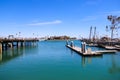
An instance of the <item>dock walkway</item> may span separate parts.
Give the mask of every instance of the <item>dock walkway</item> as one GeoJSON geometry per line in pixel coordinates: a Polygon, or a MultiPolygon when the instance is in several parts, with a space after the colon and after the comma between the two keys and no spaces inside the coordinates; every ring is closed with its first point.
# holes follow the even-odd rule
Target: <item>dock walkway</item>
{"type": "Polygon", "coordinates": [[[91,51],[91,49],[89,47],[88,50],[85,51],[85,53],[83,53],[81,48],[76,46],[71,47],[70,45],[66,45],[66,47],[67,47],[81,55],[86,56],[98,56],[102,55],[106,53],[114,53],[118,51],[116,50],[105,50],[95,51],[91,51]]]}

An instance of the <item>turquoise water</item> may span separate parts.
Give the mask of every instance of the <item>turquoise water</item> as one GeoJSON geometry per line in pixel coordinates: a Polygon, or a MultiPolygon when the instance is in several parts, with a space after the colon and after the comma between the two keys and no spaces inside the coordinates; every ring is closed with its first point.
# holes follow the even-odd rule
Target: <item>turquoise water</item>
{"type": "MultiPolygon", "coordinates": [[[[31,47],[27,47],[16,49],[11,49],[0,54],[0,80],[120,80],[120,52],[118,52],[115,54],[106,54],[102,56],[98,57],[83,57],[75,52],[72,51],[66,47],[65,46],[66,42],[64,41],[42,41],[38,43],[38,46],[31,47]]],[[[80,46],[80,42],[78,41],[74,41],[74,42],[76,46],[80,46]]],[[[91,49],[96,50],[102,49],[103,48],[98,48],[94,47],[91,49]]]]}

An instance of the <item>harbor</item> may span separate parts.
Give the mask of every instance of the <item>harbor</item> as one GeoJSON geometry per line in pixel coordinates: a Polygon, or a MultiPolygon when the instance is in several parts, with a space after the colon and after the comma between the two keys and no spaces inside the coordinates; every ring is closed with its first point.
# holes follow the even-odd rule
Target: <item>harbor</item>
{"type": "Polygon", "coordinates": [[[120,78],[120,60],[119,62],[120,56],[120,39],[118,38],[114,38],[112,32],[112,37],[101,36],[103,37],[97,39],[96,32],[97,27],[94,27],[94,35],[92,35],[92,27],[90,27],[90,33],[89,38],[87,38],[77,39],[76,37],[72,37],[64,35],[60,36],[49,36],[41,37],[25,38],[21,36],[17,37],[15,37],[12,35],[9,36],[4,38],[0,38],[0,80],[8,80],[6,79],[14,80],[18,79],[19,80],[31,80],[36,79],[47,80],[51,79],[56,80],[73,80],[73,79],[77,80],[81,79],[86,80],[90,79],[95,80],[115,80],[113,79],[119,80],[120,78]],[[107,78],[105,78],[105,75],[107,75],[107,78]],[[4,77],[6,75],[9,77],[4,77]],[[96,76],[94,75],[97,74],[96,76]]]}
{"type": "Polygon", "coordinates": [[[0,80],[120,80],[120,0],[0,0],[0,80]]]}

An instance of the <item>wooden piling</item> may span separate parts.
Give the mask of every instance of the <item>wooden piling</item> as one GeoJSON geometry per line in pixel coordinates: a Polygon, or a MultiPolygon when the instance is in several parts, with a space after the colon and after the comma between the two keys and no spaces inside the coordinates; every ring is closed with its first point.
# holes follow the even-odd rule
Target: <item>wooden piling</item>
{"type": "Polygon", "coordinates": [[[13,48],[13,44],[11,43],[9,43],[9,47],[12,48],[13,48]]]}
{"type": "Polygon", "coordinates": [[[21,47],[24,47],[24,42],[21,42],[21,47]]]}
{"type": "Polygon", "coordinates": [[[0,55],[2,52],[2,43],[0,43],[0,55]]]}
{"type": "Polygon", "coordinates": [[[8,46],[6,42],[5,45],[5,50],[7,50],[8,46]]]}

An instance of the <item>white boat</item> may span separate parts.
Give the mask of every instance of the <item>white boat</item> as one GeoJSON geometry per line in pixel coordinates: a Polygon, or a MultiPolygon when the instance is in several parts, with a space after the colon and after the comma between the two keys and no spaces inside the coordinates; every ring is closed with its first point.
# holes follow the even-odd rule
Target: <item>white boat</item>
{"type": "Polygon", "coordinates": [[[117,47],[111,46],[105,46],[106,49],[115,50],[116,48],[117,47]]]}
{"type": "Polygon", "coordinates": [[[105,46],[106,49],[111,50],[116,50],[120,51],[120,47],[112,46],[105,46]]]}

